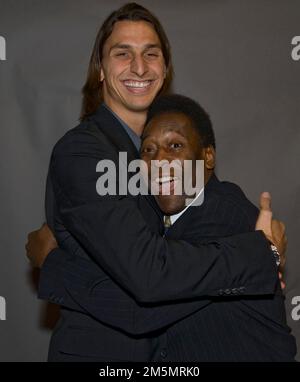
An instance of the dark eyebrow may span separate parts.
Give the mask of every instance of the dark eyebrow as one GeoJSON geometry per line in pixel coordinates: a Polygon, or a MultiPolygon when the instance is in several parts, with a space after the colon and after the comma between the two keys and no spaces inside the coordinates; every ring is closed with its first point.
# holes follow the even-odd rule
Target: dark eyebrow
{"type": "Polygon", "coordinates": [[[145,49],[157,48],[161,50],[162,49],[160,44],[146,44],[145,47],[145,49]]]}
{"type": "Polygon", "coordinates": [[[117,43],[111,47],[110,50],[111,51],[114,49],[119,49],[117,48],[122,49],[129,49],[131,46],[127,44],[123,44],[117,43]]]}
{"type": "MultiPolygon", "coordinates": [[[[184,135],[179,131],[177,131],[176,127],[175,129],[173,127],[167,128],[163,131],[168,132],[174,132],[181,136],[182,137],[186,139],[187,137],[184,135]]],[[[142,141],[143,141],[150,136],[151,136],[151,133],[146,133],[146,134],[141,136],[142,141]]]]}
{"type": "MultiPolygon", "coordinates": [[[[117,43],[110,48],[110,52],[115,49],[128,49],[132,48],[132,45],[126,44],[117,43]]],[[[161,49],[161,46],[158,44],[146,44],[144,47],[145,50],[153,48],[156,48],[161,49]]]]}

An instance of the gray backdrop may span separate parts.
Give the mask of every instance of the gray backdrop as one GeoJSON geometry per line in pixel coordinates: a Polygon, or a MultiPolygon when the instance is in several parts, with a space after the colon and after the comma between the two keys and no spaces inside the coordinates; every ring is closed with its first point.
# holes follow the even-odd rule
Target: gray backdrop
{"type": "MultiPolygon", "coordinates": [[[[298,170],[300,137],[299,126],[300,76],[300,63],[291,43],[294,36],[300,36],[300,1],[260,0],[184,0],[140,1],[151,9],[162,22],[172,43],[176,75],[174,90],[198,99],[211,114],[217,137],[218,173],[220,178],[237,182],[255,204],[261,191],[267,190],[272,193],[274,213],[286,223],[289,240],[286,273],[286,304],[288,321],[300,345],[300,319],[299,236],[300,210],[299,197],[300,183],[298,170]]],[[[44,221],[44,198],[45,180],[51,148],[63,133],[77,124],[81,99],[80,91],[85,79],[89,57],[98,27],[110,12],[124,3],[120,1],[86,0],[0,0],[0,45],[0,133],[1,219],[0,308],[0,361],[45,361],[50,332],[55,319],[55,308],[37,300],[35,292],[36,275],[32,273],[25,257],[24,245],[28,231],[35,229],[44,221]]]]}

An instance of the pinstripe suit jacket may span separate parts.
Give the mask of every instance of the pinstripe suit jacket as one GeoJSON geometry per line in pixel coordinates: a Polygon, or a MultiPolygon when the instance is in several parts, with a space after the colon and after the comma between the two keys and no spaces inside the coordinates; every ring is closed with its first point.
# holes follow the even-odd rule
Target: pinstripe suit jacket
{"type": "MultiPolygon", "coordinates": [[[[193,245],[188,242],[162,238],[159,234],[162,230],[162,216],[151,198],[123,197],[99,197],[94,189],[97,180],[96,165],[100,159],[109,159],[118,165],[118,153],[125,150],[129,160],[137,158],[138,154],[128,136],[120,124],[107,109],[100,107],[96,114],[65,135],[54,148],[49,170],[46,202],[47,220],[56,233],[60,247],[50,253],[41,271],[39,297],[62,305],[62,316],[52,336],[48,360],[57,361],[141,361],[167,359],[167,328],[193,313],[204,309],[214,297],[220,296],[226,290],[235,290],[235,294],[254,295],[274,294],[277,276],[275,264],[264,236],[260,232],[244,233],[231,237],[211,238],[205,243],[193,245]]],[[[176,224],[168,234],[175,234],[176,224]]]]}
{"type": "MultiPolygon", "coordinates": [[[[293,361],[296,354],[296,346],[295,341],[286,323],[284,300],[279,282],[278,282],[275,295],[241,297],[235,288],[223,290],[223,296],[212,298],[207,306],[197,312],[169,327],[166,333],[166,339],[167,359],[174,361],[231,362],[286,362],[293,361]]],[[[221,182],[213,175],[205,189],[205,199],[202,206],[189,208],[167,232],[168,237],[174,239],[182,239],[195,244],[201,244],[218,237],[223,237],[248,232],[254,230],[258,212],[257,208],[247,199],[239,187],[229,182],[221,182]]]]}

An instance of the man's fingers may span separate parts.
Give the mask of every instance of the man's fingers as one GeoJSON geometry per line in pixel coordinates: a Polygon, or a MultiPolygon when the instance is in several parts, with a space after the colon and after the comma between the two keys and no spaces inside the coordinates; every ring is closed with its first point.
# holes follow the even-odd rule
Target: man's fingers
{"type": "Polygon", "coordinates": [[[258,230],[262,230],[269,240],[272,236],[272,231],[271,226],[272,218],[271,201],[271,197],[270,193],[266,192],[263,192],[260,196],[260,212],[257,220],[255,229],[258,230]]]}
{"type": "Polygon", "coordinates": [[[282,233],[284,232],[284,228],[281,224],[280,221],[276,220],[277,219],[272,219],[271,225],[272,229],[273,232],[278,233],[282,233]]]}
{"type": "Polygon", "coordinates": [[[286,250],[287,242],[287,238],[285,225],[280,221],[276,220],[272,220],[271,226],[272,232],[272,236],[273,236],[278,240],[280,241],[281,247],[282,247],[284,251],[283,252],[286,250]]]}
{"type": "Polygon", "coordinates": [[[285,224],[283,222],[279,221],[279,223],[283,231],[285,232],[286,230],[285,224]]]}
{"type": "Polygon", "coordinates": [[[39,229],[34,231],[30,232],[27,237],[27,242],[25,245],[26,255],[30,262],[33,267],[41,268],[46,258],[51,251],[58,246],[57,242],[49,226],[44,222],[39,229]]]}
{"type": "Polygon", "coordinates": [[[276,246],[280,256],[280,269],[283,270],[286,260],[284,255],[286,250],[287,244],[287,239],[285,231],[285,225],[280,221],[273,219],[272,220],[271,200],[271,195],[267,192],[263,192],[260,197],[260,212],[257,220],[255,229],[263,231],[267,239],[271,242],[276,246]]]}
{"type": "Polygon", "coordinates": [[[260,197],[260,209],[266,211],[271,211],[271,196],[269,192],[263,192],[260,197]]]}
{"type": "Polygon", "coordinates": [[[286,287],[286,285],[283,279],[283,274],[280,272],[278,272],[279,279],[280,281],[281,288],[283,291],[286,287]]]}
{"type": "Polygon", "coordinates": [[[285,253],[287,248],[287,238],[285,230],[285,225],[280,221],[276,220],[272,220],[272,225],[271,223],[272,231],[273,243],[277,248],[279,252],[280,256],[280,270],[283,270],[285,265],[286,261],[285,253]]]}
{"type": "Polygon", "coordinates": [[[285,224],[281,221],[274,219],[272,221],[272,229],[274,225],[274,230],[275,228],[278,232],[281,231],[284,233],[286,229],[285,224]]]}

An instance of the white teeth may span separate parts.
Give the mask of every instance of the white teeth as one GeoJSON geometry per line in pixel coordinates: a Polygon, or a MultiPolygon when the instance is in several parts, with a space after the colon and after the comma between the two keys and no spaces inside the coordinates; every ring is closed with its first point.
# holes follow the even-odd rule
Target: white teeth
{"type": "Polygon", "coordinates": [[[171,177],[170,176],[166,177],[156,178],[155,181],[157,183],[162,183],[160,184],[166,183],[172,181],[174,181],[178,179],[177,177],[171,177]]]}
{"type": "Polygon", "coordinates": [[[144,82],[136,81],[126,81],[124,82],[125,86],[135,88],[143,88],[149,86],[151,81],[142,81],[144,82]]]}

